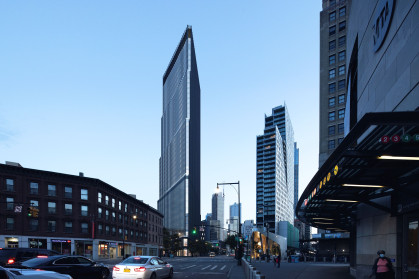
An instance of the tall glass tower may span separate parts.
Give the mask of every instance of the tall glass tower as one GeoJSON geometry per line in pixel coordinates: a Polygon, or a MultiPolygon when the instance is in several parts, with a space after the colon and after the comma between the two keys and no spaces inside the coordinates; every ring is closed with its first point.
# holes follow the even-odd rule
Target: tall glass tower
{"type": "Polygon", "coordinates": [[[289,115],[286,106],[279,106],[272,109],[272,116],[265,116],[265,125],[264,134],[257,137],[257,182],[256,193],[257,227],[266,227],[267,222],[269,226],[269,231],[278,234],[279,232],[278,221],[287,221],[291,224],[294,224],[294,154],[294,133],[289,115]]]}
{"type": "MultiPolygon", "coordinates": [[[[189,237],[193,227],[198,227],[200,223],[200,106],[200,87],[192,32],[192,28],[188,25],[163,77],[163,112],[161,120],[161,155],[159,163],[160,171],[158,210],[164,214],[164,226],[173,232],[180,233],[181,237],[189,237]]],[[[188,243],[184,242],[185,248],[188,243]]]]}

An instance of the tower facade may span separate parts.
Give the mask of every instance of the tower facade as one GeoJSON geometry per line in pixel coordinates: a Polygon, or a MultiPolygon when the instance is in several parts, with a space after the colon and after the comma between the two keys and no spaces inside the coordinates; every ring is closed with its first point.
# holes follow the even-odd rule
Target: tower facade
{"type": "Polygon", "coordinates": [[[193,227],[198,227],[200,223],[200,96],[200,87],[192,32],[192,28],[188,25],[163,77],[163,112],[161,120],[161,157],[159,162],[160,174],[158,210],[164,214],[164,227],[174,232],[180,233],[182,237],[188,237],[193,227]]]}
{"type": "Polygon", "coordinates": [[[257,180],[256,195],[257,227],[269,226],[269,231],[278,234],[278,221],[287,221],[292,225],[294,222],[294,158],[294,134],[290,118],[286,106],[281,106],[273,108],[271,116],[265,116],[265,125],[264,134],[257,137],[257,180]]]}
{"type": "Polygon", "coordinates": [[[218,232],[217,233],[217,240],[224,240],[224,222],[225,224],[224,217],[224,197],[223,193],[219,192],[221,193],[214,193],[212,197],[212,218],[214,226],[214,231],[218,232]]]}

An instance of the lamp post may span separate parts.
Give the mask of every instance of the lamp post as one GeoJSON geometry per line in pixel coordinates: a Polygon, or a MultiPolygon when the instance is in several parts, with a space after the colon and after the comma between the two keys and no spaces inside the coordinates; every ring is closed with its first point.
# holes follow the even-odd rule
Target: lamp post
{"type": "MultiPolygon", "coordinates": [[[[241,212],[240,193],[240,182],[238,181],[239,182],[227,183],[217,183],[217,193],[219,190],[219,186],[222,185],[222,186],[227,185],[233,186],[233,185],[237,185],[237,189],[234,187],[232,188],[237,192],[238,196],[238,208],[239,206],[238,215],[238,223],[239,221],[238,228],[238,232],[239,240],[241,237],[241,212]]],[[[238,265],[241,265],[241,245],[239,241],[238,253],[239,251],[238,260],[238,265]]]]}

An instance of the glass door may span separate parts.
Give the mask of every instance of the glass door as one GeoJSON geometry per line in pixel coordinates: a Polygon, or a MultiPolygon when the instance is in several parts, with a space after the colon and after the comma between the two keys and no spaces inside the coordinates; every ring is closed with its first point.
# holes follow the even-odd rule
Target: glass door
{"type": "Polygon", "coordinates": [[[419,224],[419,217],[415,220],[409,220],[408,224],[407,251],[407,262],[403,271],[407,272],[407,279],[419,279],[419,249],[418,245],[419,237],[419,232],[418,228],[419,224]]]}

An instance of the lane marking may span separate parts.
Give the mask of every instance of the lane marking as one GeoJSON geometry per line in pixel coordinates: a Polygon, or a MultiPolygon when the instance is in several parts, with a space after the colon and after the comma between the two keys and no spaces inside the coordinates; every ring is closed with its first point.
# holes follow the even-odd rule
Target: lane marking
{"type": "Polygon", "coordinates": [[[181,268],[183,270],[196,266],[197,265],[192,265],[192,266],[181,268]]]}
{"type": "Polygon", "coordinates": [[[210,269],[213,270],[218,266],[216,265],[212,268],[210,269]]]}
{"type": "Polygon", "coordinates": [[[223,269],[227,266],[225,265],[221,268],[221,270],[225,270],[223,269]]]}
{"type": "Polygon", "coordinates": [[[212,265],[209,265],[205,267],[200,270],[204,270],[210,267],[212,265]]]}

